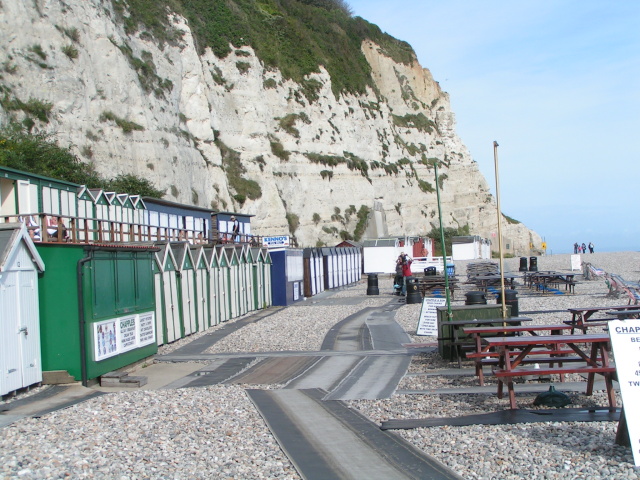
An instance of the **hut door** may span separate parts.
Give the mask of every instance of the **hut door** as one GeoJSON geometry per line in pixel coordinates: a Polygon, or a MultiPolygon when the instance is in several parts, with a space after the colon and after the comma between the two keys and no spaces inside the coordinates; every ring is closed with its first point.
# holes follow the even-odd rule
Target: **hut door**
{"type": "Polygon", "coordinates": [[[39,323],[35,272],[23,271],[8,271],[3,275],[4,279],[0,289],[0,314],[2,337],[1,341],[2,345],[0,362],[3,366],[0,395],[11,392],[41,381],[40,351],[39,340],[39,323]]]}
{"type": "Polygon", "coordinates": [[[42,377],[40,361],[40,341],[39,318],[37,284],[37,273],[34,269],[25,271],[20,271],[18,276],[20,288],[19,323],[18,333],[21,346],[22,376],[23,387],[31,385],[42,381],[42,377]]]}

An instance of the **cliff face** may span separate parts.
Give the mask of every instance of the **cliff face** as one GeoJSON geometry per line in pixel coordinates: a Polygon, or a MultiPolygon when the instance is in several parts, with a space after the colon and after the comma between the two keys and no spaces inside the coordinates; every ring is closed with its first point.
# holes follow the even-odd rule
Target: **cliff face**
{"type": "MultiPolygon", "coordinates": [[[[300,245],[336,244],[342,232],[359,236],[367,226],[365,235],[424,235],[438,223],[433,162],[438,161],[444,226],[469,228],[469,233],[491,238],[497,250],[497,210],[486,181],[455,131],[455,120],[447,95],[416,60],[411,66],[394,62],[369,40],[362,43],[362,51],[371,68],[375,87],[360,95],[332,93],[330,76],[324,69],[307,77],[302,85],[286,79],[276,70],[265,68],[250,47],[234,48],[226,58],[217,58],[209,49],[199,55],[186,19],[174,15],[172,25],[184,34],[178,46],[160,45],[143,33],[128,36],[116,19],[111,2],[103,0],[36,0],[32,2],[0,2],[0,54],[1,124],[33,118],[34,129],[53,133],[60,144],[69,147],[106,177],[128,172],[146,178],[165,192],[168,200],[255,215],[252,233],[271,235],[293,232],[300,245]],[[37,120],[37,109],[46,111],[37,120]]],[[[503,232],[512,253],[528,255],[530,242],[539,248],[542,239],[523,225],[503,223],[503,232]]]]}

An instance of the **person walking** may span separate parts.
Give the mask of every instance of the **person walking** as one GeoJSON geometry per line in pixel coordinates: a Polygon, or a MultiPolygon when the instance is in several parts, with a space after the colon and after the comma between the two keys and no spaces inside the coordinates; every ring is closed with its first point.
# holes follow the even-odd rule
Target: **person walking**
{"type": "Polygon", "coordinates": [[[591,241],[588,246],[590,254],[593,254],[594,253],[594,249],[595,249],[594,245],[591,241]]]}

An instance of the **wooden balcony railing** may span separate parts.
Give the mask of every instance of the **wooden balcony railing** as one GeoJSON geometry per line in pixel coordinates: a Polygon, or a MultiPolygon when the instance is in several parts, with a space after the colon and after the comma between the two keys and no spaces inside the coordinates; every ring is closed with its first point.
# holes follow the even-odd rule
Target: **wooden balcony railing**
{"type": "Polygon", "coordinates": [[[178,228],[82,217],[75,217],[53,214],[38,213],[18,215],[3,215],[0,221],[25,223],[33,242],[44,243],[56,242],[61,243],[88,244],[133,243],[176,242],[182,241],[192,244],[249,244],[253,246],[262,246],[262,237],[253,235],[241,234],[236,235],[215,230],[208,232],[178,228]]]}

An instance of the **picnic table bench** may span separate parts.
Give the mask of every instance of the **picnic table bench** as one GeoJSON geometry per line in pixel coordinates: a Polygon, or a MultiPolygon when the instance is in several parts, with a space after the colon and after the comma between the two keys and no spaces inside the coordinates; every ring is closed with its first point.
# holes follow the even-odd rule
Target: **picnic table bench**
{"type": "MultiPolygon", "coordinates": [[[[538,332],[549,331],[552,335],[561,333],[572,328],[571,326],[565,324],[551,325],[541,325],[523,324],[525,325],[493,326],[480,326],[463,328],[464,333],[472,336],[475,344],[475,352],[466,353],[466,358],[474,360],[475,366],[476,376],[478,376],[480,386],[484,386],[484,377],[483,366],[490,365],[497,365],[499,362],[499,353],[483,346],[482,341],[483,336],[512,336],[527,333],[538,336],[538,332]]],[[[561,364],[564,361],[571,361],[558,357],[562,355],[572,354],[573,350],[553,350],[545,349],[542,351],[532,351],[532,355],[541,354],[547,355],[545,357],[537,356],[523,360],[523,363],[557,363],[561,364]]]]}
{"type": "Polygon", "coordinates": [[[564,285],[564,289],[570,293],[575,293],[575,287],[576,283],[574,277],[578,274],[574,273],[568,273],[549,271],[543,272],[535,272],[528,275],[528,279],[530,288],[536,287],[537,291],[548,292],[549,288],[555,286],[557,290],[562,285],[564,285]]]}
{"type": "Polygon", "coordinates": [[[478,288],[486,292],[491,287],[496,287],[501,286],[502,280],[503,277],[505,285],[512,289],[516,288],[515,287],[515,278],[522,278],[522,275],[516,274],[502,274],[502,278],[500,274],[487,274],[485,275],[478,275],[471,277],[468,283],[472,283],[478,286],[478,288]]]}
{"type": "Polygon", "coordinates": [[[478,326],[487,326],[499,324],[503,326],[510,325],[521,325],[522,322],[529,322],[533,320],[528,317],[509,317],[505,318],[475,319],[450,321],[442,324],[451,327],[451,344],[456,352],[459,367],[461,367],[462,357],[466,350],[474,350],[475,342],[473,338],[468,337],[466,338],[461,335],[465,327],[478,326]]]}
{"type": "Polygon", "coordinates": [[[640,308],[635,308],[637,309],[633,309],[615,310],[605,312],[609,315],[612,315],[616,317],[621,320],[629,319],[634,318],[638,318],[640,315],[640,308]]]}
{"type": "MultiPolygon", "coordinates": [[[[610,364],[608,351],[609,341],[609,336],[605,334],[578,334],[574,335],[546,335],[485,337],[481,340],[485,346],[499,353],[498,367],[493,370],[494,375],[499,379],[497,397],[503,398],[503,384],[507,384],[511,410],[517,408],[513,383],[513,377],[520,376],[533,376],[558,374],[562,375],[574,373],[587,374],[587,395],[592,395],[595,373],[604,375],[610,409],[614,409],[616,405],[615,395],[612,377],[615,373],[615,366],[610,364]],[[535,349],[542,352],[544,348],[551,352],[560,351],[574,351],[574,356],[582,360],[584,364],[567,366],[563,365],[551,365],[545,368],[518,368],[535,349]]],[[[562,362],[568,362],[570,357],[562,357],[562,362]]],[[[555,363],[559,360],[556,356],[555,363]]]]}
{"type": "MultiPolygon", "coordinates": [[[[418,283],[418,289],[422,295],[424,297],[431,293],[436,289],[440,289],[444,290],[446,286],[446,281],[444,275],[430,275],[432,276],[417,277],[418,283]]],[[[456,287],[459,281],[455,276],[448,276],[448,282],[452,300],[453,300],[456,287]]]]}
{"type": "Polygon", "coordinates": [[[571,334],[574,332],[575,328],[581,328],[589,322],[607,322],[618,317],[607,317],[603,318],[601,317],[592,319],[591,317],[598,312],[606,312],[609,316],[612,312],[638,309],[638,305],[621,305],[619,306],[595,307],[585,307],[569,308],[568,311],[573,315],[570,321],[564,322],[573,327],[571,334]]]}

